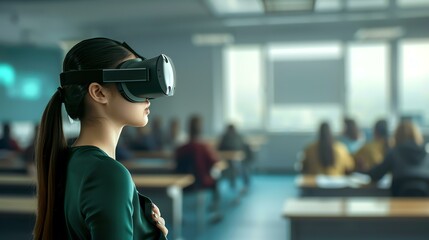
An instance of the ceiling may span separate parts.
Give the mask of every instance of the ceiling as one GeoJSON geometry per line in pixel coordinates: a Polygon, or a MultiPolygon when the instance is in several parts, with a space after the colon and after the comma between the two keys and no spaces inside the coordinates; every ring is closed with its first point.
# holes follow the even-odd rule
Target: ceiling
{"type": "MultiPolygon", "coordinates": [[[[258,0],[109,0],[0,0],[0,44],[20,44],[24,43],[41,44],[48,44],[57,43],[62,40],[69,40],[98,35],[121,35],[125,38],[150,34],[164,34],[226,32],[242,29],[265,28],[288,25],[353,22],[353,24],[369,21],[396,21],[415,19],[429,20],[429,0],[306,0],[312,2],[311,9],[292,9],[289,4],[290,11],[268,12],[263,8],[267,4],[258,0]],[[254,7],[263,7],[258,10],[254,7]]],[[[278,1],[295,2],[304,0],[271,0],[278,1]]]]}

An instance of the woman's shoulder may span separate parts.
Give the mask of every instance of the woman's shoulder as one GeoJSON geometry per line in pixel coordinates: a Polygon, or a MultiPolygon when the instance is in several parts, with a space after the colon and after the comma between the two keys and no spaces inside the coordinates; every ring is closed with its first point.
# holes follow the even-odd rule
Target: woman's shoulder
{"type": "Polygon", "coordinates": [[[69,162],[69,167],[74,168],[78,168],[90,175],[96,175],[100,177],[105,174],[108,177],[123,177],[130,178],[130,174],[126,167],[116,160],[110,157],[103,151],[97,147],[93,146],[83,146],[79,147],[75,147],[71,148],[71,154],[69,162]]]}
{"type": "Polygon", "coordinates": [[[344,142],[338,141],[334,141],[333,146],[334,149],[338,151],[342,151],[343,153],[343,151],[348,152],[348,148],[347,148],[346,144],[342,143],[344,142]]]}

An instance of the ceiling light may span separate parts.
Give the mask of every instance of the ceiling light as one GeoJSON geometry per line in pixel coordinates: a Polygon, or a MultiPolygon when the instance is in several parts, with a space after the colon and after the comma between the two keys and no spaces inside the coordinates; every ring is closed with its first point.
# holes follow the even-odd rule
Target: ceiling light
{"type": "Polygon", "coordinates": [[[263,8],[262,4],[260,0],[205,0],[206,3],[213,12],[215,15],[220,16],[224,15],[243,14],[262,14],[263,12],[263,8]]]}
{"type": "Polygon", "coordinates": [[[264,4],[265,11],[268,12],[283,12],[302,11],[312,11],[314,8],[315,0],[263,0],[264,4]]]}
{"type": "Polygon", "coordinates": [[[399,27],[390,27],[370,28],[366,28],[360,29],[355,33],[355,37],[358,39],[365,40],[386,39],[393,39],[398,38],[403,36],[405,32],[403,28],[398,26],[399,27]]]}
{"type": "Polygon", "coordinates": [[[192,37],[192,43],[197,46],[213,46],[226,44],[233,43],[234,41],[234,36],[228,33],[210,33],[208,34],[194,34],[192,37]]]}

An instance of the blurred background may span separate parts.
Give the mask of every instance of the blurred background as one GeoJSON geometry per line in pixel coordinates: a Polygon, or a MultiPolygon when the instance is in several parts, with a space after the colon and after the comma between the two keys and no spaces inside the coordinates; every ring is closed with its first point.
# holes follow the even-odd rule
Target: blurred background
{"type": "MultiPolygon", "coordinates": [[[[178,120],[182,132],[187,132],[187,123],[190,115],[197,114],[204,119],[203,138],[212,143],[219,139],[228,124],[234,124],[239,132],[251,143],[254,156],[251,169],[254,185],[250,193],[258,195],[258,184],[264,189],[273,188],[273,196],[262,193],[267,198],[243,199],[239,206],[257,212],[263,211],[257,203],[261,201],[275,206],[273,210],[267,210],[268,216],[257,222],[239,212],[231,218],[226,214],[221,222],[206,229],[199,236],[204,239],[290,239],[286,219],[281,218],[284,199],[299,194],[294,180],[299,171],[299,164],[304,148],[316,138],[319,125],[322,121],[328,122],[335,136],[342,134],[344,118],[349,117],[356,121],[364,139],[371,139],[373,124],[380,119],[387,119],[389,132],[393,132],[401,119],[410,119],[417,125],[426,140],[429,132],[429,95],[426,90],[429,83],[429,0],[151,0],[79,0],[75,1],[65,0],[0,0],[0,123],[10,123],[12,134],[21,150],[31,146],[36,125],[46,104],[57,89],[64,55],[75,43],[86,38],[102,36],[126,42],[143,56],[150,57],[163,53],[171,57],[176,67],[177,79],[176,94],[172,97],[152,100],[150,119],[160,118],[165,132],[171,119],[178,120]],[[264,232],[248,236],[250,231],[264,232]]],[[[69,122],[64,114],[67,138],[76,137],[79,131],[79,122],[69,122]]],[[[183,234],[185,239],[194,237],[191,223],[184,222],[183,234]]],[[[238,211],[236,206],[225,211],[238,211]]]]}

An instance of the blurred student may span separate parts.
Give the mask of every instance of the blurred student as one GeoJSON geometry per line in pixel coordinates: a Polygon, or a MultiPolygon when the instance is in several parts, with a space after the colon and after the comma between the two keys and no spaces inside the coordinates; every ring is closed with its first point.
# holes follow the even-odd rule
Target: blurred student
{"type": "Polygon", "coordinates": [[[213,167],[219,160],[215,150],[207,144],[201,139],[202,131],[202,118],[198,115],[192,115],[189,121],[189,141],[184,145],[179,147],[175,152],[176,168],[176,172],[180,173],[193,174],[195,178],[194,184],[187,189],[194,190],[210,190],[213,196],[212,209],[218,212],[220,197],[220,193],[217,184],[217,179],[212,174],[213,167]]]}
{"type": "Polygon", "coordinates": [[[23,150],[22,157],[26,165],[27,174],[36,176],[35,156],[35,146],[37,138],[37,133],[39,128],[39,124],[35,124],[34,126],[33,137],[28,146],[23,150]]]}
{"type": "Polygon", "coordinates": [[[142,127],[138,127],[136,131],[136,135],[130,143],[130,147],[132,150],[139,151],[154,151],[158,150],[156,140],[152,134],[152,130],[150,126],[146,126],[142,127]]]}
{"type": "Polygon", "coordinates": [[[187,139],[186,135],[182,130],[180,126],[180,122],[178,118],[176,117],[170,120],[169,126],[165,139],[165,149],[173,151],[177,148],[185,143],[187,139]]]}
{"type": "Polygon", "coordinates": [[[232,188],[235,188],[236,184],[236,179],[238,175],[242,176],[244,185],[243,192],[247,191],[250,184],[250,165],[253,158],[251,149],[249,145],[245,140],[243,136],[238,132],[234,124],[229,124],[226,128],[220,139],[218,146],[218,150],[223,151],[229,151],[233,150],[238,151],[243,151],[245,155],[243,161],[239,162],[229,159],[227,159],[229,167],[227,169],[229,181],[232,188]]]}
{"type": "Polygon", "coordinates": [[[134,158],[134,154],[131,148],[132,144],[132,139],[131,130],[134,130],[134,128],[132,129],[129,127],[124,127],[122,131],[116,147],[116,159],[119,161],[130,160],[134,158]]]}
{"type": "MultiPolygon", "coordinates": [[[[392,177],[391,187],[392,195],[397,196],[403,195],[402,193],[403,181],[407,179],[423,179],[423,184],[427,185],[422,188],[428,188],[427,183],[429,180],[429,157],[425,149],[423,138],[421,132],[411,120],[403,120],[398,125],[394,134],[394,147],[389,151],[387,155],[381,163],[370,170],[368,173],[373,181],[379,181],[386,173],[391,173],[392,177]]],[[[429,192],[429,188],[425,190],[429,192]]]]}
{"type": "Polygon", "coordinates": [[[390,143],[387,122],[386,120],[378,120],[375,124],[373,130],[373,139],[369,142],[365,144],[362,148],[360,148],[354,156],[356,163],[356,171],[365,172],[377,165],[381,163],[386,155],[390,148],[390,143]]]}
{"type": "Polygon", "coordinates": [[[339,141],[343,143],[346,147],[349,153],[352,154],[356,153],[364,144],[365,143],[365,139],[360,131],[358,126],[355,120],[350,118],[345,118],[343,127],[344,127],[342,135],[338,138],[339,141]]]}
{"type": "Polygon", "coordinates": [[[10,123],[6,122],[3,125],[3,134],[1,138],[0,139],[0,149],[18,152],[22,151],[21,150],[21,148],[16,140],[12,137],[10,123]]]}
{"type": "Polygon", "coordinates": [[[324,122],[320,125],[317,142],[316,141],[305,148],[302,163],[302,173],[305,174],[318,175],[318,174],[338,176],[347,174],[353,171],[355,166],[354,161],[344,145],[333,138],[329,124],[324,122]]]}
{"type": "Polygon", "coordinates": [[[153,118],[151,124],[150,123],[151,129],[151,134],[154,141],[155,146],[155,150],[163,150],[165,146],[165,133],[163,127],[163,122],[161,117],[159,116],[157,116],[153,118]]]}

